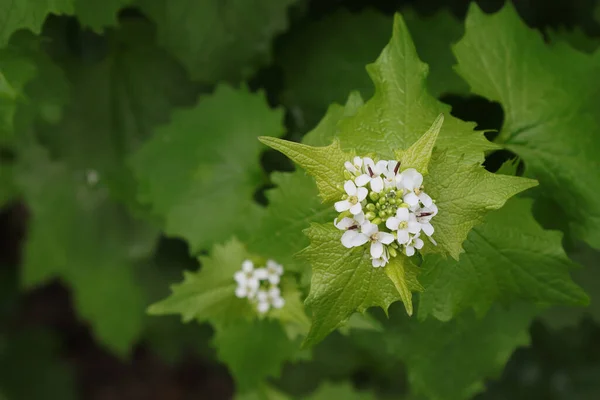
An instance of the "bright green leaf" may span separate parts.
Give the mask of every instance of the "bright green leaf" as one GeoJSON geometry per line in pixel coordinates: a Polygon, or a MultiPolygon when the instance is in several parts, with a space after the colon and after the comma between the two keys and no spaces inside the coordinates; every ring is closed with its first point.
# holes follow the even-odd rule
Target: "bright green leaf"
{"type": "Polygon", "coordinates": [[[417,280],[419,269],[409,258],[402,254],[399,255],[399,256],[392,258],[383,270],[388,277],[393,283],[400,295],[401,299],[405,306],[408,315],[412,315],[413,311],[412,298],[412,292],[424,290],[417,280]]]}
{"type": "Polygon", "coordinates": [[[437,98],[445,94],[463,94],[468,93],[468,86],[453,69],[456,60],[451,50],[451,45],[459,40],[464,33],[463,25],[450,11],[442,9],[430,16],[422,16],[411,9],[404,9],[402,13],[415,44],[418,55],[423,61],[429,65],[429,74],[427,78],[427,87],[430,94],[437,98]]]}
{"type": "Polygon", "coordinates": [[[194,80],[209,84],[225,80],[232,82],[248,78],[257,68],[266,64],[270,61],[271,40],[287,28],[287,9],[296,0],[257,0],[253,1],[239,0],[224,2],[220,0],[210,0],[190,2],[163,0],[138,0],[139,6],[157,23],[159,42],[182,62],[187,68],[194,80]]]}
{"type": "Polygon", "coordinates": [[[570,305],[583,305],[589,300],[583,290],[573,283],[569,275],[572,263],[567,257],[561,245],[562,235],[555,231],[546,231],[535,221],[531,212],[531,201],[516,198],[510,200],[503,208],[488,215],[483,224],[476,227],[471,231],[465,244],[465,252],[458,261],[437,256],[426,257],[422,265],[421,283],[427,288],[420,296],[419,318],[423,318],[430,314],[441,320],[448,320],[466,308],[473,308],[478,315],[484,315],[495,302],[506,303],[522,300],[534,302],[543,305],[565,304],[570,305]]]}
{"type": "Polygon", "coordinates": [[[275,321],[264,320],[246,321],[241,320],[226,327],[217,324],[213,343],[217,350],[218,358],[227,365],[234,379],[239,390],[243,392],[253,389],[268,377],[278,377],[283,362],[291,358],[298,349],[298,343],[290,341],[280,324],[275,321]]]}
{"type": "Polygon", "coordinates": [[[413,168],[425,175],[428,171],[428,165],[432,155],[433,149],[436,144],[437,139],[444,120],[444,115],[440,114],[433,123],[427,132],[426,132],[413,144],[406,150],[396,152],[396,159],[401,161],[401,170],[409,168],[413,168]]]}
{"type": "Polygon", "coordinates": [[[485,15],[476,4],[472,4],[466,22],[466,36],[453,48],[458,61],[457,71],[469,83],[472,92],[501,103],[506,114],[499,139],[507,148],[524,159],[527,175],[537,178],[543,190],[565,210],[577,235],[596,248],[600,248],[600,203],[597,199],[600,179],[600,136],[596,134],[600,119],[597,111],[598,93],[597,77],[600,66],[600,57],[580,53],[563,43],[548,46],[540,33],[527,27],[519,18],[512,5],[508,3],[494,15],[485,15]]]}
{"type": "Polygon", "coordinates": [[[269,107],[263,94],[250,92],[246,89],[233,89],[227,86],[219,86],[213,95],[202,98],[195,108],[177,111],[173,114],[171,124],[157,128],[155,137],[144,145],[133,157],[132,164],[141,186],[140,200],[151,203],[154,212],[164,218],[166,225],[165,230],[167,234],[185,238],[194,254],[213,243],[225,240],[233,234],[246,232],[263,213],[263,209],[253,201],[254,193],[262,179],[262,171],[258,160],[262,147],[256,139],[258,135],[280,136],[283,131],[281,110],[274,110],[269,107]]]}
{"type": "Polygon", "coordinates": [[[341,122],[339,138],[343,148],[355,149],[360,153],[376,153],[383,158],[391,158],[396,150],[406,149],[428,130],[435,119],[441,113],[447,117],[440,131],[437,146],[441,149],[447,149],[450,158],[463,158],[468,162],[483,162],[483,151],[498,147],[486,140],[482,132],[473,131],[474,124],[464,122],[449,115],[450,107],[438,101],[425,90],[428,66],[420,61],[409,33],[401,16],[396,14],[392,38],[375,63],[366,67],[375,85],[375,95],[354,116],[341,122]]]}
{"type": "Polygon", "coordinates": [[[234,239],[222,245],[216,245],[210,257],[200,257],[202,265],[198,272],[184,272],[184,281],[171,287],[172,293],[169,297],[149,307],[148,312],[153,315],[181,314],[183,322],[188,322],[195,319],[200,322],[209,321],[215,323],[224,324],[240,318],[251,317],[255,314],[247,300],[236,298],[235,293],[236,283],[233,278],[235,273],[241,269],[242,262],[250,257],[244,246],[238,241],[234,239]]]}
{"type": "Polygon", "coordinates": [[[288,269],[304,273],[305,267],[305,262],[293,256],[310,243],[302,231],[309,226],[311,222],[323,222],[332,221],[337,214],[331,206],[321,204],[314,181],[302,171],[297,171],[293,173],[276,173],[272,174],[272,181],[278,186],[266,192],[269,203],[266,215],[261,219],[257,227],[248,238],[249,242],[248,246],[249,250],[264,257],[273,259],[288,269]]]}
{"type": "Polygon", "coordinates": [[[408,371],[408,378],[413,392],[422,394],[432,400],[467,400],[485,389],[484,380],[491,377],[498,377],[515,348],[529,344],[528,328],[536,312],[526,305],[520,305],[509,310],[494,308],[482,319],[477,318],[471,313],[465,313],[455,320],[445,323],[431,319],[421,322],[404,318],[391,319],[395,326],[386,330],[384,334],[388,344],[388,351],[403,360],[408,371]]]}
{"type": "Polygon", "coordinates": [[[272,148],[284,154],[297,164],[306,170],[307,173],[315,177],[319,193],[323,201],[329,203],[339,200],[344,193],[342,185],[345,180],[344,175],[345,168],[344,163],[354,157],[353,152],[343,152],[338,141],[334,139],[333,143],[325,147],[315,147],[270,137],[259,137],[260,141],[272,148]]]}
{"type": "Polygon", "coordinates": [[[487,212],[501,208],[509,198],[537,184],[534,180],[504,175],[492,174],[480,166],[466,164],[457,159],[450,158],[447,153],[434,152],[429,168],[429,173],[424,180],[425,191],[435,200],[439,211],[432,223],[435,229],[433,237],[437,242],[437,246],[426,245],[426,251],[448,254],[457,260],[462,250],[462,244],[473,227],[482,222],[487,212]]]}
{"type": "MultiPolygon", "coordinates": [[[[331,224],[325,225],[313,224],[306,232],[311,242],[310,246],[300,254],[310,261],[313,269],[310,292],[305,304],[311,308],[313,314],[311,329],[305,341],[305,345],[313,345],[325,338],[330,332],[345,324],[349,317],[356,311],[365,312],[369,307],[380,306],[385,312],[390,304],[403,298],[383,270],[384,268],[373,268],[368,252],[363,248],[357,248],[347,249],[340,244],[341,232],[331,224]]],[[[419,288],[408,286],[409,290],[413,291],[419,288]]],[[[414,280],[409,280],[406,284],[410,285],[414,280]]]]}

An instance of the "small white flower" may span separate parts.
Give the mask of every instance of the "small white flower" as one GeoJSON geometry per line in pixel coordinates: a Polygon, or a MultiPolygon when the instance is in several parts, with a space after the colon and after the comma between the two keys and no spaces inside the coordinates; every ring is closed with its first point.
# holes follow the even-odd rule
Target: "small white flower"
{"type": "Polygon", "coordinates": [[[352,243],[353,247],[358,247],[370,241],[371,242],[370,251],[372,258],[380,258],[384,252],[384,245],[387,245],[393,242],[394,238],[392,234],[385,232],[379,232],[378,226],[370,222],[366,222],[361,226],[361,231],[354,239],[352,243]]]}
{"type": "Polygon", "coordinates": [[[425,243],[419,238],[419,234],[415,234],[417,235],[412,236],[409,241],[405,246],[405,254],[410,257],[411,255],[412,257],[415,253],[415,249],[421,249],[425,243]]]}
{"type": "Polygon", "coordinates": [[[254,277],[260,281],[265,280],[267,280],[269,275],[267,269],[265,268],[259,268],[254,270],[254,277]]]}
{"type": "Polygon", "coordinates": [[[354,215],[356,215],[362,212],[362,207],[361,202],[367,197],[368,191],[366,188],[360,187],[357,188],[353,181],[345,181],[344,188],[348,196],[346,200],[339,201],[335,203],[335,207],[336,211],[341,212],[348,210],[354,215]]]}
{"type": "Polygon", "coordinates": [[[344,165],[346,169],[349,172],[354,175],[360,175],[362,170],[363,163],[363,159],[362,158],[357,156],[356,158],[355,156],[352,162],[347,161],[344,165]]]}
{"type": "Polygon", "coordinates": [[[355,179],[356,184],[360,187],[370,184],[371,190],[377,193],[381,192],[383,190],[384,186],[383,178],[381,176],[387,169],[388,161],[382,160],[375,164],[371,158],[365,157],[363,160],[363,169],[364,173],[355,179]]]}
{"type": "Polygon", "coordinates": [[[341,241],[343,245],[347,248],[351,248],[353,239],[358,235],[360,228],[366,219],[363,213],[359,213],[352,218],[346,217],[339,221],[334,220],[334,224],[338,229],[347,231],[342,235],[341,241]]]}
{"type": "Polygon", "coordinates": [[[438,210],[437,205],[433,203],[428,207],[421,208],[415,211],[416,220],[420,225],[420,227],[427,236],[431,236],[434,232],[434,228],[430,222],[433,217],[438,214],[438,210]]]}
{"type": "Polygon", "coordinates": [[[389,262],[389,253],[387,249],[388,248],[384,248],[384,251],[380,258],[372,258],[372,266],[376,268],[383,267],[389,262]]]}
{"type": "Polygon", "coordinates": [[[266,264],[267,278],[270,283],[275,285],[279,283],[280,279],[280,277],[283,273],[283,266],[279,264],[272,260],[268,260],[266,264]]]}
{"type": "Polygon", "coordinates": [[[389,188],[402,189],[402,176],[398,172],[400,163],[394,160],[391,160],[387,162],[386,170],[383,173],[383,182],[385,188],[389,188]]]}
{"type": "Polygon", "coordinates": [[[276,287],[272,287],[271,289],[270,287],[268,294],[270,302],[270,303],[273,307],[278,309],[282,308],[285,304],[285,300],[281,297],[280,289],[276,287]]]}
{"type": "Polygon", "coordinates": [[[419,201],[420,188],[423,182],[423,176],[417,171],[413,168],[409,168],[401,173],[401,177],[402,183],[404,188],[409,191],[404,194],[403,201],[412,207],[418,205],[419,201]]]}
{"type": "Polygon", "coordinates": [[[388,218],[386,221],[386,227],[393,231],[397,231],[397,240],[399,244],[406,244],[410,239],[409,234],[416,234],[421,230],[421,225],[417,221],[415,215],[411,213],[407,208],[401,207],[396,211],[396,216],[388,218]]]}
{"type": "Polygon", "coordinates": [[[238,289],[236,289],[236,295],[240,294],[238,297],[246,297],[257,290],[259,286],[259,279],[256,275],[256,271],[253,264],[251,260],[245,260],[242,264],[242,271],[237,271],[234,275],[234,279],[238,284],[238,289]],[[243,292],[245,295],[241,296],[243,292]]]}
{"type": "Polygon", "coordinates": [[[267,291],[263,289],[262,289],[257,292],[256,296],[257,304],[257,310],[261,313],[266,313],[269,309],[270,308],[269,295],[267,291]]]}

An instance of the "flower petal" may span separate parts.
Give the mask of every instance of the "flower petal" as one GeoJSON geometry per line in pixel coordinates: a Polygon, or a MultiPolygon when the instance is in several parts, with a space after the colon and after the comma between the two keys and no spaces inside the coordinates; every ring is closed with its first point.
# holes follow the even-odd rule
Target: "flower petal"
{"type": "Polygon", "coordinates": [[[277,287],[273,287],[268,290],[268,294],[271,298],[275,298],[280,296],[281,293],[279,288],[277,287]]]}
{"type": "Polygon", "coordinates": [[[357,190],[356,186],[352,180],[349,180],[344,183],[344,189],[348,195],[353,196],[355,195],[357,190]]]}
{"type": "Polygon", "coordinates": [[[384,264],[384,260],[380,258],[373,258],[372,261],[372,265],[374,268],[378,268],[383,266],[384,264]]]}
{"type": "Polygon", "coordinates": [[[380,241],[376,241],[371,244],[370,251],[370,253],[373,258],[380,258],[383,253],[383,245],[380,241]]]}
{"type": "Polygon", "coordinates": [[[415,250],[413,246],[406,246],[405,251],[406,255],[409,256],[409,257],[414,255],[415,254],[415,250]]]}
{"type": "Polygon", "coordinates": [[[391,217],[386,220],[386,227],[391,230],[393,231],[398,229],[399,224],[401,221],[399,218],[395,217],[391,217]]]}
{"type": "Polygon", "coordinates": [[[431,236],[434,232],[434,227],[429,223],[424,223],[426,224],[421,224],[421,227],[423,231],[427,236],[431,236]]]}
{"type": "Polygon", "coordinates": [[[412,192],[410,192],[404,196],[403,201],[408,204],[408,205],[413,206],[417,205],[419,201],[419,198],[412,192]]]}
{"type": "Polygon", "coordinates": [[[350,212],[354,215],[356,215],[362,212],[362,207],[361,203],[356,203],[350,208],[350,212]]]}
{"type": "Polygon", "coordinates": [[[379,160],[381,161],[378,161],[375,167],[376,171],[373,171],[377,174],[382,174],[386,172],[387,170],[388,161],[384,160],[379,160]]]}
{"type": "Polygon", "coordinates": [[[378,240],[384,244],[389,245],[387,244],[391,244],[394,240],[394,236],[392,234],[385,232],[379,232],[378,235],[378,240]]]}
{"type": "Polygon", "coordinates": [[[269,309],[270,308],[270,304],[267,302],[261,302],[259,301],[258,305],[257,303],[257,308],[258,312],[262,314],[266,313],[269,309]]]}
{"type": "Polygon", "coordinates": [[[242,286],[238,286],[235,291],[235,293],[236,297],[241,298],[243,298],[247,296],[247,291],[246,287],[242,286]]]}
{"type": "Polygon", "coordinates": [[[364,222],[366,223],[362,225],[361,230],[362,233],[368,236],[370,236],[378,232],[378,226],[370,222],[364,222]]]}
{"type": "Polygon", "coordinates": [[[269,274],[268,279],[271,284],[276,285],[280,282],[280,278],[278,274],[269,274]]]}
{"type": "Polygon", "coordinates": [[[361,157],[357,156],[353,158],[353,162],[354,164],[357,168],[361,168],[363,163],[363,159],[361,157]]]}
{"type": "Polygon", "coordinates": [[[277,297],[272,300],[272,303],[273,307],[278,309],[282,308],[285,304],[285,300],[281,297],[277,297]]]}
{"type": "Polygon", "coordinates": [[[410,214],[408,209],[404,207],[400,207],[397,209],[396,216],[399,220],[400,221],[407,221],[409,220],[409,216],[410,214]]]}
{"type": "Polygon", "coordinates": [[[265,268],[259,268],[255,270],[254,277],[259,280],[263,280],[267,279],[269,274],[265,268]]]}
{"type": "Polygon", "coordinates": [[[380,176],[376,176],[378,177],[373,178],[370,183],[371,188],[374,192],[378,193],[382,191],[384,186],[383,181],[383,180],[380,176]]]}
{"type": "Polygon", "coordinates": [[[360,187],[365,186],[366,184],[370,182],[371,178],[370,176],[366,174],[361,174],[363,175],[358,176],[355,180],[356,185],[360,187]]]}
{"type": "Polygon", "coordinates": [[[246,281],[246,273],[241,271],[239,271],[234,274],[234,280],[240,284],[244,284],[246,281]]]}
{"type": "Polygon", "coordinates": [[[405,244],[409,242],[409,233],[405,230],[399,230],[397,233],[397,240],[399,244],[405,244]]]}
{"type": "Polygon", "coordinates": [[[422,225],[419,223],[415,221],[410,221],[409,223],[408,221],[408,226],[407,231],[411,233],[412,234],[416,234],[420,232],[421,228],[422,225]]]}
{"type": "Polygon", "coordinates": [[[345,168],[351,173],[353,174],[357,172],[357,170],[355,166],[350,162],[349,163],[348,161],[344,163],[345,168]]]}
{"type": "Polygon", "coordinates": [[[369,241],[369,237],[367,235],[360,233],[359,233],[352,239],[351,243],[352,247],[358,247],[363,245],[369,241]]]}
{"type": "Polygon", "coordinates": [[[334,226],[339,229],[342,230],[346,230],[350,227],[354,225],[356,221],[352,218],[346,217],[339,221],[334,221],[334,226]]]}
{"type": "Polygon", "coordinates": [[[424,245],[424,241],[419,238],[415,238],[414,241],[414,247],[417,249],[421,249],[424,245]]]}
{"type": "Polygon", "coordinates": [[[353,246],[353,241],[355,237],[359,235],[359,232],[358,232],[354,230],[348,230],[342,235],[341,242],[346,248],[352,248],[353,246]]]}
{"type": "Polygon", "coordinates": [[[334,206],[336,211],[341,212],[348,210],[352,207],[352,204],[347,200],[344,200],[336,202],[334,206]]]}
{"type": "Polygon", "coordinates": [[[425,207],[429,207],[433,204],[432,200],[430,196],[424,192],[421,192],[418,196],[421,202],[425,207]]]}
{"type": "Polygon", "coordinates": [[[354,216],[354,220],[359,224],[357,225],[362,225],[365,221],[365,217],[364,213],[360,213],[355,215],[354,216]]]}
{"type": "Polygon", "coordinates": [[[260,302],[267,302],[268,300],[268,293],[264,290],[259,290],[257,293],[257,300],[260,302]]]}
{"type": "Polygon", "coordinates": [[[367,189],[363,187],[359,187],[357,190],[356,196],[357,196],[359,202],[364,200],[366,197],[368,193],[368,191],[367,189]]]}
{"type": "Polygon", "coordinates": [[[242,264],[242,269],[244,272],[251,273],[254,268],[253,262],[249,260],[245,260],[242,264]]]}

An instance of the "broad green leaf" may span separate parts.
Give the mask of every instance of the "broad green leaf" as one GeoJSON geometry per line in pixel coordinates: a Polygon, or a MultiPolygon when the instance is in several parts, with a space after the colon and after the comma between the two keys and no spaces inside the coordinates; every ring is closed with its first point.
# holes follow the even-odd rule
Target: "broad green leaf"
{"type": "Polygon", "coordinates": [[[27,29],[36,34],[40,34],[44,22],[49,14],[64,15],[76,15],[84,25],[88,26],[97,32],[101,32],[103,27],[117,25],[117,13],[119,9],[129,4],[132,0],[111,0],[99,2],[95,0],[46,0],[42,1],[32,0],[22,0],[18,1],[8,0],[0,0],[0,25],[2,29],[0,33],[0,47],[4,47],[13,33],[21,29],[27,29]]]}
{"type": "Polygon", "coordinates": [[[537,182],[533,180],[505,175],[492,174],[479,165],[467,164],[456,158],[450,158],[446,152],[434,152],[433,156],[429,165],[429,174],[425,176],[424,182],[425,190],[435,200],[439,211],[432,223],[435,229],[433,237],[437,242],[437,247],[426,244],[425,251],[447,254],[458,260],[459,255],[462,251],[462,245],[471,229],[483,221],[484,217],[489,211],[501,208],[510,197],[531,187],[536,186],[537,182]]]}
{"type": "Polygon", "coordinates": [[[44,21],[48,14],[73,14],[74,10],[73,4],[73,0],[47,0],[43,1],[33,0],[24,0],[20,1],[6,0],[0,0],[0,27],[2,27],[0,34],[0,47],[4,47],[8,43],[9,39],[14,32],[21,29],[30,29],[34,34],[39,34],[44,21]]]}
{"type": "Polygon", "coordinates": [[[165,230],[168,235],[182,237],[188,242],[193,253],[207,248],[213,243],[225,240],[233,234],[239,234],[248,231],[264,211],[253,199],[254,193],[263,178],[259,160],[262,147],[256,139],[258,135],[280,136],[283,132],[282,111],[270,109],[263,94],[249,92],[246,88],[236,89],[223,85],[218,87],[213,95],[203,97],[194,108],[176,111],[173,115],[171,123],[157,129],[155,137],[144,145],[132,158],[132,165],[141,185],[140,200],[150,203],[154,212],[165,220],[165,230]]]}
{"type": "MultiPolygon", "coordinates": [[[[305,345],[313,345],[325,338],[328,334],[339,327],[343,326],[352,314],[357,311],[363,313],[370,307],[379,306],[386,312],[391,303],[402,299],[401,295],[383,270],[386,268],[373,268],[368,252],[363,248],[357,248],[347,249],[340,244],[341,232],[331,224],[324,225],[313,224],[306,232],[311,242],[310,246],[301,253],[311,264],[313,269],[310,292],[306,304],[313,312],[311,329],[305,341],[305,345]]],[[[410,291],[418,290],[410,279],[406,282],[410,291]]],[[[408,310],[409,305],[405,304],[408,310]]]]}
{"type": "Polygon", "coordinates": [[[451,45],[458,41],[464,33],[463,24],[450,11],[443,9],[430,16],[423,16],[410,9],[403,9],[402,13],[415,44],[418,55],[423,61],[429,65],[429,74],[427,78],[427,87],[430,94],[437,98],[445,94],[463,94],[468,93],[468,86],[453,69],[456,60],[451,50],[451,45]]]}
{"type": "Polygon", "coordinates": [[[289,35],[284,36],[275,60],[283,69],[285,83],[283,97],[283,102],[292,108],[300,126],[313,127],[332,102],[343,102],[351,90],[358,90],[366,99],[372,95],[373,89],[368,76],[365,72],[365,65],[375,60],[377,56],[389,38],[392,22],[391,18],[373,10],[364,10],[359,13],[351,13],[343,9],[335,13],[311,22],[292,30],[289,35]]]}
{"type": "Polygon", "coordinates": [[[413,168],[422,173],[423,174],[427,174],[428,170],[428,165],[432,155],[433,149],[436,144],[439,132],[444,120],[444,115],[440,114],[436,119],[428,130],[413,144],[408,149],[401,151],[396,151],[396,159],[401,162],[401,170],[409,168],[413,168]]]}
{"type": "Polygon", "coordinates": [[[351,315],[346,324],[337,330],[344,335],[349,335],[353,330],[374,331],[380,332],[384,329],[382,325],[373,317],[368,313],[365,312],[364,314],[360,313],[355,313],[351,315]]]}
{"type": "Polygon", "coordinates": [[[368,400],[377,398],[374,394],[364,391],[358,391],[349,383],[340,383],[336,384],[325,382],[319,386],[316,391],[306,398],[306,400],[329,400],[333,399],[356,400],[368,400]]]}
{"type": "Polygon", "coordinates": [[[401,253],[399,256],[392,258],[383,270],[388,277],[393,283],[400,295],[401,299],[405,306],[408,315],[412,315],[413,311],[412,298],[412,291],[420,291],[424,290],[417,279],[419,272],[418,268],[410,259],[401,253]]]}
{"type": "Polygon", "coordinates": [[[109,54],[97,63],[67,55],[58,58],[69,79],[71,101],[64,111],[64,116],[60,123],[43,131],[44,141],[50,147],[52,154],[64,160],[71,168],[95,171],[99,180],[104,182],[110,187],[112,195],[133,208],[140,208],[136,203],[137,183],[127,163],[127,158],[151,136],[155,127],[168,122],[173,108],[192,105],[196,100],[197,89],[190,83],[182,67],[163,50],[159,49],[153,41],[154,36],[150,25],[142,21],[124,21],[119,31],[109,33],[109,54]]]}
{"type": "Polygon", "coordinates": [[[600,69],[600,56],[581,53],[562,43],[550,46],[545,43],[540,33],[529,28],[522,22],[511,4],[507,3],[502,10],[492,15],[486,15],[475,4],[471,5],[466,23],[466,36],[453,48],[458,61],[457,71],[469,84],[473,93],[501,103],[506,114],[499,138],[506,148],[518,154],[525,162],[526,174],[539,180],[542,189],[566,211],[575,233],[596,248],[600,248],[600,203],[597,199],[600,179],[600,160],[597,155],[600,150],[600,136],[594,134],[600,122],[597,109],[599,91],[596,78],[600,69]]]}
{"type": "Polygon", "coordinates": [[[420,296],[419,309],[419,317],[424,318],[430,314],[441,320],[448,320],[466,308],[473,308],[478,315],[484,315],[495,302],[508,303],[523,300],[545,305],[563,304],[568,305],[583,305],[589,300],[586,294],[570,279],[569,272],[573,265],[566,255],[561,245],[562,234],[555,231],[546,231],[535,221],[531,212],[531,201],[517,198],[509,200],[503,208],[486,216],[484,223],[476,227],[471,231],[465,244],[465,253],[461,255],[459,261],[435,256],[426,257],[422,265],[420,280],[426,289],[420,296]]]}
{"type": "Polygon", "coordinates": [[[230,82],[243,80],[253,74],[257,68],[267,64],[271,58],[270,51],[272,38],[287,29],[287,9],[296,0],[257,0],[253,1],[239,0],[224,2],[220,0],[208,0],[192,2],[161,0],[138,0],[139,7],[157,23],[159,42],[182,62],[187,68],[193,79],[208,84],[216,83],[225,80],[230,82]]]}
{"type": "Polygon", "coordinates": [[[339,141],[335,140],[329,146],[323,147],[315,147],[271,137],[260,137],[259,140],[268,146],[284,154],[314,177],[319,190],[319,194],[324,202],[329,203],[339,200],[344,193],[342,186],[345,180],[344,175],[345,168],[343,163],[354,158],[353,152],[345,152],[341,150],[339,141]]]}
{"type": "Polygon", "coordinates": [[[14,115],[18,104],[24,100],[24,87],[36,74],[36,66],[25,48],[28,43],[21,40],[16,40],[6,48],[0,50],[0,145],[11,145],[14,140],[14,115]]]}
{"type": "Polygon", "coordinates": [[[236,283],[233,278],[235,273],[241,269],[242,262],[251,256],[239,241],[233,239],[223,245],[216,245],[210,257],[200,257],[201,265],[199,272],[184,272],[184,281],[171,287],[172,293],[169,297],[150,306],[148,312],[153,315],[180,314],[184,323],[195,319],[199,322],[209,321],[214,323],[225,324],[238,319],[250,318],[255,314],[247,300],[236,298],[235,293],[236,283]]]}
{"type": "Polygon", "coordinates": [[[580,27],[576,26],[569,30],[563,27],[552,30],[548,30],[546,34],[550,43],[556,43],[565,42],[577,50],[588,53],[592,53],[600,47],[600,41],[598,37],[587,36],[585,32],[580,27]]]}
{"type": "Polygon", "coordinates": [[[247,321],[241,320],[225,327],[218,324],[215,328],[215,335],[213,339],[213,344],[217,350],[218,358],[227,365],[236,383],[237,388],[242,392],[252,390],[268,377],[278,377],[283,362],[291,358],[299,347],[298,343],[290,341],[282,327],[278,322],[270,320],[263,320],[247,321]]]}
{"type": "MultiPolygon", "coordinates": [[[[249,253],[243,244],[236,239],[232,239],[223,245],[216,245],[209,257],[200,256],[201,268],[196,272],[184,271],[184,279],[182,283],[176,284],[171,287],[172,292],[170,296],[150,306],[147,311],[152,315],[180,314],[184,323],[193,320],[200,322],[208,321],[215,325],[224,326],[236,323],[241,320],[250,320],[257,317],[257,313],[246,299],[240,299],[235,296],[236,283],[234,279],[234,274],[241,269],[242,262],[247,259],[255,259],[254,255],[249,253]]],[[[272,310],[268,316],[281,322],[291,334],[306,334],[308,322],[301,300],[293,279],[285,278],[281,284],[282,295],[286,301],[286,305],[280,310],[272,310]]]]}
{"type": "Polygon", "coordinates": [[[408,378],[412,391],[432,400],[467,400],[485,389],[484,379],[498,377],[515,348],[529,344],[528,328],[536,312],[532,308],[525,305],[520,305],[505,311],[497,307],[492,310],[482,319],[476,317],[471,313],[465,313],[453,321],[445,323],[431,319],[421,322],[400,317],[390,319],[395,325],[384,332],[389,352],[404,361],[408,372],[408,378]]]}
{"type": "Polygon", "coordinates": [[[264,257],[274,259],[288,269],[299,272],[304,272],[306,268],[306,262],[293,256],[308,245],[309,241],[302,231],[309,226],[312,221],[322,223],[334,220],[337,214],[332,206],[321,203],[314,180],[302,171],[297,171],[292,173],[273,173],[271,180],[278,186],[266,192],[269,203],[266,214],[260,221],[256,229],[252,231],[248,239],[248,246],[249,250],[264,257]]]}
{"type": "Polygon", "coordinates": [[[15,167],[15,177],[32,214],[24,255],[22,270],[22,283],[28,288],[42,284],[54,278],[60,278],[72,288],[75,306],[79,314],[90,323],[97,338],[112,350],[123,356],[127,354],[131,345],[141,334],[145,297],[134,275],[134,265],[148,257],[154,246],[156,232],[144,223],[131,219],[122,206],[116,204],[110,200],[108,189],[101,184],[91,184],[84,171],[68,169],[63,163],[50,161],[47,154],[39,148],[30,145],[29,150],[20,152],[19,161],[15,167]]]}
{"type": "Polygon", "coordinates": [[[353,91],[349,95],[344,106],[334,103],[329,106],[326,113],[316,127],[305,135],[302,140],[302,143],[313,146],[326,146],[331,143],[333,139],[338,133],[338,125],[343,118],[353,116],[364,103],[360,93],[353,91]]]}
{"type": "Polygon", "coordinates": [[[375,95],[351,118],[345,119],[340,125],[339,138],[343,148],[355,149],[360,153],[375,153],[384,158],[393,157],[395,151],[407,148],[426,132],[439,114],[444,114],[446,118],[440,131],[437,146],[441,149],[447,149],[450,158],[464,158],[467,163],[483,162],[483,152],[498,147],[485,139],[482,132],[473,131],[474,124],[464,122],[449,115],[450,107],[440,102],[430,95],[426,89],[427,65],[420,61],[407,28],[401,16],[396,14],[391,41],[385,48],[375,63],[366,67],[375,86],[375,95]]]}

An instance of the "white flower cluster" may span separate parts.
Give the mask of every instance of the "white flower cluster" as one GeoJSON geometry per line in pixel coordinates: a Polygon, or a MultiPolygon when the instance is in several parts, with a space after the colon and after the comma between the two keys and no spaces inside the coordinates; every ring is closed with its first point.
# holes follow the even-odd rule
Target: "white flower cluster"
{"type": "Polygon", "coordinates": [[[345,231],[341,239],[342,244],[347,248],[358,247],[369,243],[373,267],[384,267],[389,261],[390,257],[395,257],[398,251],[402,248],[407,256],[413,256],[417,249],[421,249],[424,243],[420,236],[423,232],[435,246],[436,242],[431,237],[435,231],[430,221],[439,211],[432,198],[423,191],[423,176],[412,167],[400,172],[400,162],[393,160],[376,161],[367,157],[355,157],[352,162],[345,162],[345,175],[348,180],[344,184],[345,195],[344,199],[335,203],[335,210],[341,213],[333,222],[337,228],[345,231]]]}
{"type": "Polygon", "coordinates": [[[284,272],[283,266],[272,260],[268,260],[265,267],[255,268],[254,263],[249,260],[245,260],[242,264],[242,268],[234,274],[234,278],[238,285],[235,291],[237,298],[246,298],[253,304],[255,304],[257,311],[262,314],[268,312],[271,307],[278,309],[284,307],[285,301],[281,296],[281,292],[279,287],[280,279],[284,272]]]}

